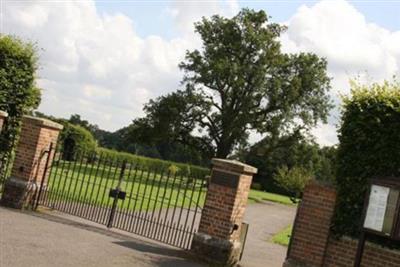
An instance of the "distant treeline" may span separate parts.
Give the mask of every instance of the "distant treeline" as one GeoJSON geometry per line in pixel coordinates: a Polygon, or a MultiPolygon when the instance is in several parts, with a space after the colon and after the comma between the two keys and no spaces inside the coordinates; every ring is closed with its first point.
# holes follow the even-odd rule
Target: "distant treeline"
{"type": "MultiPolygon", "coordinates": [[[[210,158],[202,158],[200,153],[194,149],[176,142],[152,144],[134,142],[136,125],[132,124],[114,132],[105,131],[83,119],[76,114],[67,119],[55,118],[36,111],[36,116],[43,117],[57,121],[64,125],[60,145],[67,146],[73,143],[75,151],[92,149],[104,154],[122,159],[139,162],[147,166],[154,168],[177,170],[184,175],[190,172],[204,175],[208,174],[210,165],[210,158]]],[[[335,147],[321,147],[311,139],[304,136],[299,132],[277,138],[265,138],[257,143],[236,150],[231,158],[243,161],[258,168],[258,173],[253,179],[253,188],[279,193],[288,194],[273,178],[280,167],[285,166],[290,169],[296,167],[300,167],[308,171],[312,177],[321,180],[334,180],[336,151],[335,147]]]]}

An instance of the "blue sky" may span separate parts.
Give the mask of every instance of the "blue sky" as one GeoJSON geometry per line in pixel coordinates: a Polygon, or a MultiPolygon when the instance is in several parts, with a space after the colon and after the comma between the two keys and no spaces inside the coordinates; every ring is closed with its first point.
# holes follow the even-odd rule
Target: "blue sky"
{"type": "MultiPolygon", "coordinates": [[[[337,127],[339,120],[340,95],[349,94],[349,79],[359,76],[362,82],[381,82],[395,75],[400,76],[400,1],[357,1],[335,0],[307,1],[255,1],[226,0],[186,1],[181,0],[159,1],[150,0],[146,1],[119,0],[113,1],[78,0],[74,1],[64,0],[0,0],[2,13],[1,28],[2,33],[13,34],[35,42],[40,48],[40,67],[37,81],[42,90],[42,100],[39,111],[52,115],[66,118],[75,113],[107,130],[114,131],[129,124],[134,119],[143,115],[143,104],[158,96],[174,91],[179,88],[182,74],[177,65],[184,59],[185,51],[201,48],[201,40],[193,32],[193,23],[203,16],[209,17],[214,14],[231,17],[244,7],[264,10],[272,17],[272,21],[287,24],[289,29],[280,38],[283,51],[287,53],[312,52],[328,60],[327,73],[332,78],[330,94],[336,105],[330,116],[327,124],[320,123],[312,132],[321,145],[337,144],[337,127]]],[[[255,141],[261,137],[253,134],[250,140],[255,141]]]]}
{"type": "MultiPolygon", "coordinates": [[[[168,38],[176,37],[178,33],[173,28],[173,22],[170,15],[166,11],[172,1],[100,1],[96,1],[96,5],[101,12],[121,12],[131,17],[135,24],[136,29],[139,35],[143,37],[150,35],[159,35],[168,38]]],[[[373,1],[365,0],[363,1],[349,1],[354,7],[368,18],[368,21],[393,31],[400,30],[400,1],[389,1],[391,0],[373,1]]],[[[296,11],[301,5],[311,6],[320,1],[283,0],[279,1],[275,0],[271,1],[267,0],[256,0],[244,1],[239,1],[240,8],[250,8],[258,10],[260,9],[264,10],[272,17],[272,21],[279,22],[286,22],[296,11]]],[[[215,1],[206,1],[202,5],[206,6],[215,1]]]]}

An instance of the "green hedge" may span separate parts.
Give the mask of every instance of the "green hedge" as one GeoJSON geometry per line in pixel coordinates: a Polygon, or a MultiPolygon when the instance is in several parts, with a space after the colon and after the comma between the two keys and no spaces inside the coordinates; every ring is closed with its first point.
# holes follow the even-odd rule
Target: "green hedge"
{"type": "Polygon", "coordinates": [[[344,98],[341,124],[339,132],[339,140],[336,184],[338,193],[337,205],[333,223],[333,230],[338,236],[345,235],[358,236],[365,194],[368,188],[369,178],[400,177],[400,83],[385,83],[381,85],[375,84],[366,87],[352,82],[352,96],[344,98]]]}
{"type": "Polygon", "coordinates": [[[121,161],[125,160],[132,163],[138,163],[141,167],[164,172],[173,172],[179,175],[201,178],[201,179],[210,174],[210,170],[202,167],[181,163],[152,158],[145,157],[132,154],[124,152],[121,152],[105,148],[97,148],[98,154],[107,157],[114,158],[121,161]]]}
{"type": "Polygon", "coordinates": [[[96,141],[90,132],[81,126],[72,124],[67,122],[62,122],[64,127],[60,135],[59,143],[63,148],[64,152],[63,155],[64,159],[68,160],[72,159],[74,155],[81,153],[84,151],[88,152],[95,151],[97,145],[96,141]]]}

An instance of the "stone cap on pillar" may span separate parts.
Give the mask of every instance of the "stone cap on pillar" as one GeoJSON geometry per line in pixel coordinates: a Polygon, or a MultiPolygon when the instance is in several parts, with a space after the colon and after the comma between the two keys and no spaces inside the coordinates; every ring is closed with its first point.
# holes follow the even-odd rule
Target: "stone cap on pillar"
{"type": "Polygon", "coordinates": [[[4,118],[8,117],[8,113],[0,110],[0,118],[4,118]]]}
{"type": "Polygon", "coordinates": [[[63,125],[60,124],[47,119],[34,117],[32,116],[25,116],[24,115],[23,120],[30,123],[31,124],[41,127],[49,128],[57,130],[61,130],[63,129],[63,125]]]}
{"type": "Polygon", "coordinates": [[[258,170],[258,169],[252,166],[243,163],[236,160],[232,160],[216,158],[212,158],[212,165],[217,168],[235,172],[240,173],[256,174],[258,170]]]}

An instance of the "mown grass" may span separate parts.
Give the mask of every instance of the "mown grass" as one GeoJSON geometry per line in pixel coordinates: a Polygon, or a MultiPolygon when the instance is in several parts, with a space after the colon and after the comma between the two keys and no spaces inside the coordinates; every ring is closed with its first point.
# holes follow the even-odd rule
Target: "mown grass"
{"type": "Polygon", "coordinates": [[[264,201],[270,201],[287,205],[294,205],[294,204],[290,199],[290,198],[286,196],[273,193],[266,192],[255,190],[251,190],[248,198],[248,202],[249,204],[254,203],[256,203],[264,201]]]}
{"type": "Polygon", "coordinates": [[[205,193],[204,180],[172,175],[164,174],[141,169],[133,169],[127,168],[123,175],[122,182],[119,184],[119,177],[121,173],[121,168],[110,166],[100,166],[85,164],[81,166],[70,162],[60,162],[60,164],[52,168],[48,184],[49,190],[47,194],[48,203],[75,202],[85,203],[90,205],[111,206],[114,200],[109,197],[109,190],[117,187],[118,183],[122,191],[126,192],[126,199],[118,201],[118,207],[125,210],[144,211],[170,207],[194,207],[198,204],[202,208],[205,198],[205,193]]]}
{"type": "MultiPolygon", "coordinates": [[[[163,208],[184,207],[188,208],[203,207],[206,194],[206,182],[204,178],[194,178],[181,175],[174,175],[160,172],[156,170],[151,171],[144,169],[136,168],[133,166],[128,166],[123,173],[122,181],[120,185],[121,191],[126,192],[126,199],[118,201],[118,208],[131,211],[149,211],[163,208]]],[[[94,164],[75,162],[59,161],[51,170],[48,184],[49,192],[45,195],[48,200],[47,203],[57,204],[75,202],[106,207],[112,206],[113,199],[109,197],[109,190],[117,187],[120,179],[121,171],[121,167],[112,166],[112,164],[94,164]]],[[[249,204],[266,200],[280,203],[288,205],[293,205],[288,197],[276,194],[261,191],[251,190],[249,196],[249,204]]]]}
{"type": "Polygon", "coordinates": [[[292,231],[292,225],[290,225],[288,226],[276,234],[272,237],[272,242],[278,244],[285,246],[288,246],[290,239],[292,231]]]}

